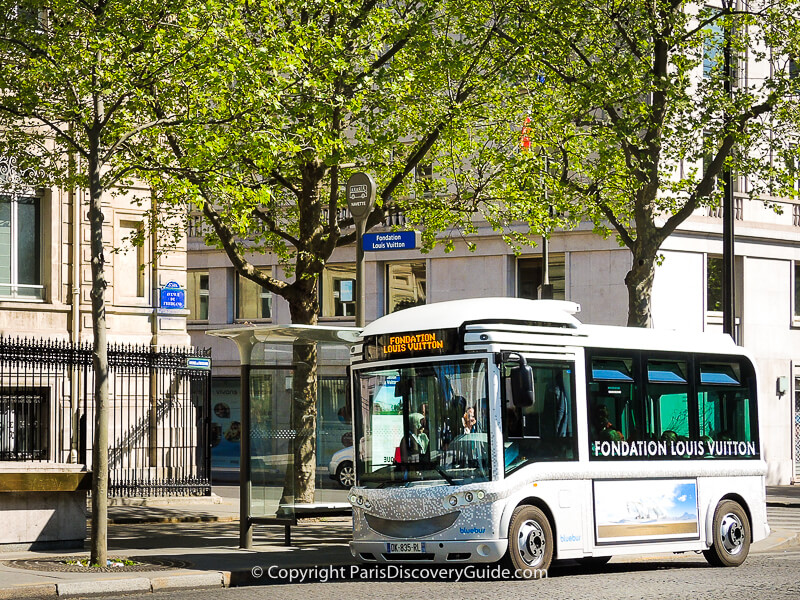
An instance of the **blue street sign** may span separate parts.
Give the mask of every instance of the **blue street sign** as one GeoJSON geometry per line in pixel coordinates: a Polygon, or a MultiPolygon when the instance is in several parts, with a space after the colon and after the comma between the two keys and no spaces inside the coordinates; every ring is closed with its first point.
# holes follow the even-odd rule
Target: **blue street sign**
{"type": "Polygon", "coordinates": [[[363,251],[369,251],[401,250],[417,248],[416,231],[397,231],[395,232],[371,233],[365,233],[363,236],[363,251]]]}
{"type": "Polygon", "coordinates": [[[178,282],[170,281],[161,288],[160,293],[160,307],[163,309],[185,309],[185,290],[179,286],[178,282]]]}
{"type": "Polygon", "coordinates": [[[207,370],[211,370],[211,359],[202,357],[187,357],[186,361],[188,369],[207,370]]]}

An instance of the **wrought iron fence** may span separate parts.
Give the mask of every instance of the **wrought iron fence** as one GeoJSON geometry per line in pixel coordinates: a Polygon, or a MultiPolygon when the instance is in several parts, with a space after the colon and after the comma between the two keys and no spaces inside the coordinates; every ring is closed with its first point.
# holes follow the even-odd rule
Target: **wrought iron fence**
{"type": "MultiPolygon", "coordinates": [[[[209,356],[209,350],[199,352],[190,348],[153,349],[148,346],[110,345],[109,351],[109,494],[123,496],[210,495],[210,372],[201,361],[189,359],[209,356]]],[[[91,345],[41,340],[23,340],[0,337],[0,461],[38,461],[86,464],[90,470],[95,409],[93,394],[94,379],[91,345]]]]}

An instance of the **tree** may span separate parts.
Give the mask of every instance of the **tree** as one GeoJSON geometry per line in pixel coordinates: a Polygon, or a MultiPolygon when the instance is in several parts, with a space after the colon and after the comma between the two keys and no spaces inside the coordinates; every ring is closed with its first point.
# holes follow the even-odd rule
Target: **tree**
{"type": "Polygon", "coordinates": [[[158,119],[142,119],[142,91],[158,80],[178,80],[181,72],[193,66],[186,61],[190,51],[208,32],[207,10],[200,3],[181,0],[52,0],[47,3],[0,0],[0,13],[6,16],[0,27],[0,122],[3,148],[21,158],[21,164],[36,164],[47,173],[48,182],[64,189],[88,189],[91,240],[93,352],[95,415],[93,458],[91,563],[106,565],[108,458],[108,372],[105,297],[106,286],[102,202],[104,196],[128,182],[133,173],[132,159],[141,143],[149,143],[141,133],[185,119],[185,112],[173,112],[158,119]]]}
{"type": "Polygon", "coordinates": [[[797,160],[798,111],[796,66],[800,52],[800,4],[795,0],[767,0],[710,7],[705,3],[680,0],[631,0],[597,3],[569,0],[551,0],[521,5],[521,25],[508,36],[525,40],[534,57],[528,80],[520,83],[520,100],[514,120],[504,130],[519,130],[525,118],[532,151],[507,153],[494,162],[521,205],[542,206],[544,188],[564,225],[587,218],[603,236],[614,232],[632,254],[632,266],[625,279],[628,290],[628,325],[651,326],[651,287],[662,243],[698,208],[718,205],[723,192],[720,177],[726,167],[749,180],[748,194],[755,199],[768,190],[773,197],[787,191],[792,181],[791,167],[797,160]],[[729,38],[734,62],[751,72],[746,82],[734,71],[730,94],[726,93],[723,48],[729,38]],[[539,183],[540,193],[527,197],[521,192],[539,183]]]}
{"type": "MultiPolygon", "coordinates": [[[[366,225],[372,228],[411,195],[417,167],[447,158],[447,140],[456,139],[470,124],[487,120],[500,89],[510,90],[507,70],[523,52],[522,44],[509,45],[498,33],[497,24],[515,15],[512,2],[397,0],[388,3],[371,0],[267,0],[237,3],[240,26],[236,53],[225,57],[225,69],[208,73],[198,70],[188,88],[196,113],[222,124],[217,127],[173,128],[166,133],[166,149],[153,139],[152,149],[141,158],[150,162],[150,179],[164,200],[189,204],[201,211],[214,230],[206,240],[224,250],[237,272],[287,300],[293,323],[314,325],[318,319],[317,281],[334,249],[354,242],[353,219],[341,213],[346,202],[341,189],[350,172],[368,170],[378,181],[378,202],[366,225]],[[261,252],[274,252],[280,257],[287,280],[258,268],[247,256],[261,252]]],[[[303,503],[314,500],[316,401],[316,348],[307,344],[295,344],[293,360],[297,368],[293,378],[294,481],[287,479],[284,496],[303,503]]],[[[161,101],[157,83],[153,85],[152,119],[164,119],[173,109],[161,101]]],[[[453,196],[430,198],[446,207],[453,196]]],[[[419,205],[423,194],[413,196],[419,205]]]]}

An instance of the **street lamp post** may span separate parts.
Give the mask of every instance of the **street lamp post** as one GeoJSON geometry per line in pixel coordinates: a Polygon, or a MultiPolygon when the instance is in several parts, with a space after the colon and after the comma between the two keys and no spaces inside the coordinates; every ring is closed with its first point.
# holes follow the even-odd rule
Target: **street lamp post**
{"type": "MultiPolygon", "coordinates": [[[[728,160],[723,169],[723,267],[722,286],[723,332],[730,334],[738,343],[735,327],[735,284],[734,245],[735,235],[734,231],[735,215],[735,209],[733,191],[733,174],[728,160]]],[[[732,98],[732,79],[733,75],[731,39],[731,24],[726,24],[724,31],[724,47],[723,51],[724,65],[724,89],[728,98],[732,98]]],[[[726,10],[730,9],[734,0],[723,0],[723,5],[726,10]]]]}

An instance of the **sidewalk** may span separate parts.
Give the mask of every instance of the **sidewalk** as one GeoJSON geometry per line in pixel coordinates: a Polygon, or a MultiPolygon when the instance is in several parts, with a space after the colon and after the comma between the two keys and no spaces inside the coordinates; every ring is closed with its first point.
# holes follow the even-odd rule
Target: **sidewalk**
{"type": "Polygon", "coordinates": [[[114,569],[110,572],[90,572],[80,567],[71,567],[57,560],[61,557],[89,556],[88,538],[83,552],[75,550],[0,553],[0,598],[27,598],[143,592],[182,588],[200,588],[244,585],[282,579],[276,568],[307,567],[317,565],[344,565],[354,563],[347,544],[351,537],[352,526],[350,518],[333,518],[303,521],[292,529],[292,547],[284,546],[284,526],[256,526],[253,550],[239,550],[238,498],[210,497],[152,501],[147,505],[109,505],[108,552],[110,558],[123,557],[135,560],[141,565],[114,569]]]}
{"type": "MultiPolygon", "coordinates": [[[[18,552],[0,553],[0,599],[17,598],[65,597],[80,595],[144,592],[181,588],[208,588],[284,581],[281,569],[354,565],[347,543],[352,538],[350,518],[332,518],[304,521],[292,529],[293,546],[285,547],[283,526],[256,526],[253,551],[238,549],[238,498],[213,496],[209,498],[197,498],[151,501],[147,503],[114,505],[109,507],[109,556],[135,559],[142,564],[102,573],[89,573],[79,567],[71,567],[56,560],[60,557],[88,556],[88,539],[84,551],[18,552]]],[[[800,531],[775,530],[769,538],[753,545],[751,551],[755,553],[770,552],[800,545],[800,531]]],[[[800,486],[768,488],[768,505],[800,509],[800,486]]]]}

